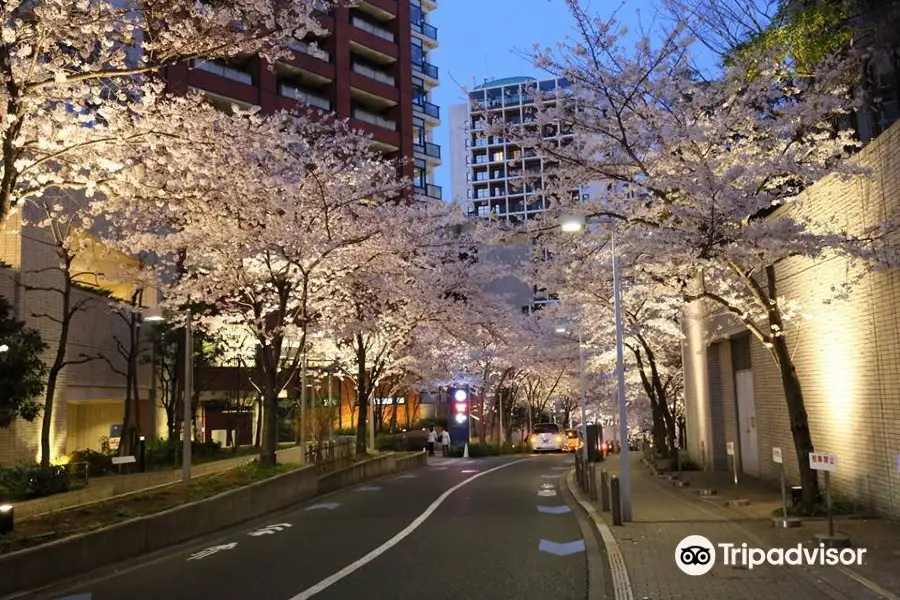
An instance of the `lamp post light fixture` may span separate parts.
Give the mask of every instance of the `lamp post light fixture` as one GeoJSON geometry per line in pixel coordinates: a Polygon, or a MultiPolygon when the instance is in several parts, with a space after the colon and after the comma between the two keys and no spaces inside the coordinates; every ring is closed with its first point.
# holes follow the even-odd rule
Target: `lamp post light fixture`
{"type": "MultiPolygon", "coordinates": [[[[621,297],[621,278],[618,253],[616,247],[616,223],[614,219],[604,218],[597,218],[594,222],[609,222],[611,229],[611,251],[613,262],[614,307],[616,332],[617,380],[618,419],[619,441],[625,450],[624,454],[619,454],[620,470],[620,484],[623,522],[630,522],[632,518],[631,485],[627,430],[627,410],[625,394],[624,369],[624,351],[621,297]]],[[[561,219],[560,225],[563,232],[574,233],[584,230],[589,222],[584,215],[568,215],[561,219]]]]}
{"type": "Polygon", "coordinates": [[[9,346],[5,344],[1,344],[3,345],[0,345],[0,353],[5,353],[9,351],[9,346]]]}

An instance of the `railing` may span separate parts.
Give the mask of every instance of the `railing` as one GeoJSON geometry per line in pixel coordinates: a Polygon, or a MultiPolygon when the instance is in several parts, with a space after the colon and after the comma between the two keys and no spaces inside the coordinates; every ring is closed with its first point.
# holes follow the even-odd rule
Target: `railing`
{"type": "Polygon", "coordinates": [[[441,159],[441,148],[437,145],[430,142],[425,142],[424,144],[414,143],[414,151],[434,158],[441,159]]]}
{"type": "Polygon", "coordinates": [[[234,81],[248,85],[252,85],[253,79],[251,75],[240,70],[213,62],[203,61],[194,59],[191,64],[192,68],[202,70],[219,76],[234,81]]]}
{"type": "Polygon", "coordinates": [[[355,451],[355,440],[351,438],[341,438],[337,440],[323,440],[313,443],[307,445],[305,459],[305,464],[316,464],[321,472],[326,472],[333,471],[350,462],[355,451]]]}
{"type": "Polygon", "coordinates": [[[413,70],[418,73],[422,74],[429,77],[433,79],[439,79],[439,71],[437,67],[426,61],[422,60],[421,62],[413,62],[413,70]]]}
{"type": "Polygon", "coordinates": [[[436,119],[440,119],[440,107],[425,100],[418,100],[414,99],[413,103],[413,107],[416,112],[423,113],[436,119]]]}
{"type": "Polygon", "coordinates": [[[352,25],[364,31],[366,31],[380,38],[391,42],[395,42],[395,37],[392,32],[363,19],[353,16],[351,20],[352,25]]]}
{"type": "Polygon", "coordinates": [[[426,22],[423,21],[418,23],[413,22],[411,25],[413,30],[432,40],[437,41],[437,30],[438,29],[426,22]]]}
{"type": "Polygon", "coordinates": [[[416,194],[426,196],[435,199],[442,199],[442,187],[432,184],[426,184],[425,186],[415,185],[414,187],[414,191],[416,194]]]}
{"type": "Polygon", "coordinates": [[[278,89],[279,95],[291,98],[298,101],[327,110],[331,110],[331,102],[327,99],[285,84],[279,84],[278,89]]]}
{"type": "Polygon", "coordinates": [[[394,77],[387,74],[364,65],[360,63],[354,62],[352,65],[352,70],[357,73],[392,86],[396,85],[396,81],[394,77]]]}
{"type": "Polygon", "coordinates": [[[317,58],[326,62],[330,62],[330,54],[326,51],[317,46],[315,47],[305,42],[293,42],[289,44],[290,48],[304,54],[317,58]]]}
{"type": "Polygon", "coordinates": [[[358,108],[353,110],[352,117],[368,123],[394,131],[396,131],[397,125],[396,121],[392,120],[370,112],[358,108]]]}

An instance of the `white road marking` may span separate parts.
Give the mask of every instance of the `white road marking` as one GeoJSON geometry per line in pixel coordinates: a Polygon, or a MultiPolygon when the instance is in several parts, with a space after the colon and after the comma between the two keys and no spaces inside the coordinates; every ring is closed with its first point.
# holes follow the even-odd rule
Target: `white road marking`
{"type": "Polygon", "coordinates": [[[272,535],[285,529],[292,527],[292,525],[288,523],[280,523],[267,526],[258,530],[248,533],[249,536],[254,537],[259,537],[265,535],[272,535]]]}
{"type": "Polygon", "coordinates": [[[409,474],[403,474],[396,477],[394,478],[397,479],[410,479],[415,478],[418,476],[415,474],[407,473],[409,474]]]}
{"type": "Polygon", "coordinates": [[[453,493],[478,478],[498,470],[523,462],[528,459],[521,459],[498,466],[472,476],[457,484],[445,492],[439,497],[420,515],[405,528],[393,537],[361,558],[309,588],[290,598],[290,600],[306,600],[323,591],[372,561],[407,537],[425,522],[438,507],[453,493]]]}
{"type": "Polygon", "coordinates": [[[204,558],[212,555],[220,551],[225,550],[230,550],[235,548],[239,543],[233,542],[232,543],[223,545],[215,546],[196,553],[192,555],[187,559],[188,561],[195,560],[200,560],[204,558]]]}
{"type": "Polygon", "coordinates": [[[547,497],[552,497],[557,495],[557,492],[554,490],[542,490],[538,491],[538,496],[547,497]]]}
{"type": "Polygon", "coordinates": [[[477,473],[478,471],[479,470],[470,469],[468,470],[462,470],[461,472],[465,474],[470,473],[477,473]]]}

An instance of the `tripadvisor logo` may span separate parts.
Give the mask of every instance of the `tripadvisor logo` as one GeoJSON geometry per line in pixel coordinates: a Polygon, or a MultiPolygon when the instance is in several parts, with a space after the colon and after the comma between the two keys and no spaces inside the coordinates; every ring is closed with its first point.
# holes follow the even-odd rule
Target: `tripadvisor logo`
{"type": "Polygon", "coordinates": [[[703,536],[691,535],[681,541],[675,551],[676,565],[685,573],[692,576],[704,575],[716,564],[717,548],[722,559],[721,564],[728,566],[741,566],[750,569],[767,564],[774,566],[814,566],[861,565],[867,549],[853,548],[827,548],[823,543],[815,547],[805,547],[801,544],[788,548],[774,548],[767,550],[748,546],[745,542],[739,545],[731,543],[722,543],[715,545],[703,536]]]}

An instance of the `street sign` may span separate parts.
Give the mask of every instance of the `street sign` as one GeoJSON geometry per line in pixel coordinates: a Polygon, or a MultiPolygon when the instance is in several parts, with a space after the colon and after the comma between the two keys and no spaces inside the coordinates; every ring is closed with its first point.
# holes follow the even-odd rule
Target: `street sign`
{"type": "Polygon", "coordinates": [[[835,454],[820,452],[809,453],[809,462],[810,466],[813,470],[830,471],[836,471],[838,463],[838,456],[835,454]]]}
{"type": "Polygon", "coordinates": [[[735,455],[735,453],[734,442],[727,442],[726,449],[727,455],[731,456],[735,455]]]}
{"type": "Polygon", "coordinates": [[[125,464],[136,463],[136,458],[132,455],[128,456],[118,457],[112,457],[112,464],[115,465],[125,464]]]}
{"type": "Polygon", "coordinates": [[[772,452],[773,462],[777,464],[783,464],[782,452],[780,447],[773,447],[772,452]]]}

